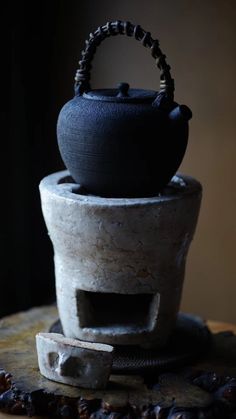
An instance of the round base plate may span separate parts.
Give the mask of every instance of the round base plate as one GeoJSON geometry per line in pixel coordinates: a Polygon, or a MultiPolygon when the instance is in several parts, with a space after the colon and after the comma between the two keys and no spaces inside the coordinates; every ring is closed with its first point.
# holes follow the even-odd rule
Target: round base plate
{"type": "MultiPolygon", "coordinates": [[[[166,346],[161,349],[145,349],[138,346],[115,346],[112,372],[121,374],[146,373],[153,372],[153,369],[163,371],[175,368],[189,363],[201,356],[205,352],[210,349],[211,343],[211,335],[207,327],[201,318],[189,314],[179,313],[177,319],[175,328],[166,346]]],[[[50,327],[50,332],[59,333],[63,334],[62,327],[59,319],[50,327]]]]}

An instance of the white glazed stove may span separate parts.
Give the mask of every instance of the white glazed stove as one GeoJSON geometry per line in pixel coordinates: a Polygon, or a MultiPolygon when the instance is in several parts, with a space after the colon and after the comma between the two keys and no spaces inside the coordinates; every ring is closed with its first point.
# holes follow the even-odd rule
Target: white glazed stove
{"type": "MultiPolygon", "coordinates": [[[[162,193],[155,197],[143,198],[105,198],[84,194],[79,185],[75,184],[67,171],[62,171],[48,176],[41,181],[40,188],[43,214],[54,249],[57,303],[65,339],[69,337],[71,346],[78,346],[78,341],[105,344],[104,353],[111,353],[110,345],[137,345],[147,348],[158,348],[164,346],[174,327],[180,303],[185,269],[186,256],[195,230],[201,202],[201,185],[193,178],[180,174],[176,175],[162,193]]],[[[58,366],[50,364],[51,339],[47,346],[47,335],[44,340],[43,357],[45,361],[43,374],[54,380],[65,382],[60,373],[53,375],[51,369],[58,371],[58,366]]],[[[79,376],[76,382],[75,377],[65,381],[69,384],[89,387],[89,377],[84,385],[79,376]]],[[[85,346],[86,350],[96,352],[96,347],[85,346]]],[[[84,359],[80,359],[80,370],[84,359]]],[[[107,384],[99,382],[100,387],[107,384]]],[[[102,365],[98,372],[102,373],[102,365]]]]}

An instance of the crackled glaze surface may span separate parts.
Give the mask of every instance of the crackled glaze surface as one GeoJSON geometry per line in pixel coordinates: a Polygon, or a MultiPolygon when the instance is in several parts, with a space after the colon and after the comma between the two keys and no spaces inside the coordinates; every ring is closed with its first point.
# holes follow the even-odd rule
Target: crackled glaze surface
{"type": "Polygon", "coordinates": [[[136,344],[151,346],[163,345],[171,332],[179,307],[182,289],[187,252],[195,230],[201,199],[201,186],[195,179],[182,175],[176,176],[164,191],[158,197],[142,198],[104,198],[84,194],[69,176],[69,172],[59,172],[45,178],[40,185],[43,213],[54,248],[57,300],[61,320],[65,336],[89,341],[113,344],[136,344]]]}

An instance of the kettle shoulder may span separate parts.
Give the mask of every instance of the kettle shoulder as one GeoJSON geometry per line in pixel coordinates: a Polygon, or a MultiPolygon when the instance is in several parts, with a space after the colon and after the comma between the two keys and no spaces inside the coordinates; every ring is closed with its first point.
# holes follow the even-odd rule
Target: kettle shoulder
{"type": "Polygon", "coordinates": [[[104,114],[110,114],[119,117],[122,115],[128,115],[132,116],[139,115],[139,116],[143,114],[144,116],[148,115],[163,118],[167,117],[167,113],[160,110],[156,107],[152,106],[152,103],[132,103],[116,102],[97,100],[86,99],[81,96],[75,96],[63,106],[59,114],[59,118],[62,114],[63,115],[68,113],[72,115],[74,114],[79,115],[87,114],[91,115],[104,116],[104,114]]]}

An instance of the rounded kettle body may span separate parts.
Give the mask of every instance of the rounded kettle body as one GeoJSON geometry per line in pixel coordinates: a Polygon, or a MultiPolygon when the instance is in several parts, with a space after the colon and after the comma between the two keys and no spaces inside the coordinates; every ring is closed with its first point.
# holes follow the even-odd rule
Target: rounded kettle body
{"type": "Polygon", "coordinates": [[[102,101],[84,98],[83,96],[75,96],[75,98],[68,102],[62,109],[59,116],[57,130],[59,148],[65,164],[75,181],[82,186],[90,193],[105,196],[123,197],[155,195],[168,183],[180,165],[186,149],[188,136],[188,125],[185,121],[177,123],[169,118],[168,113],[149,103],[131,103],[102,101]]]}

